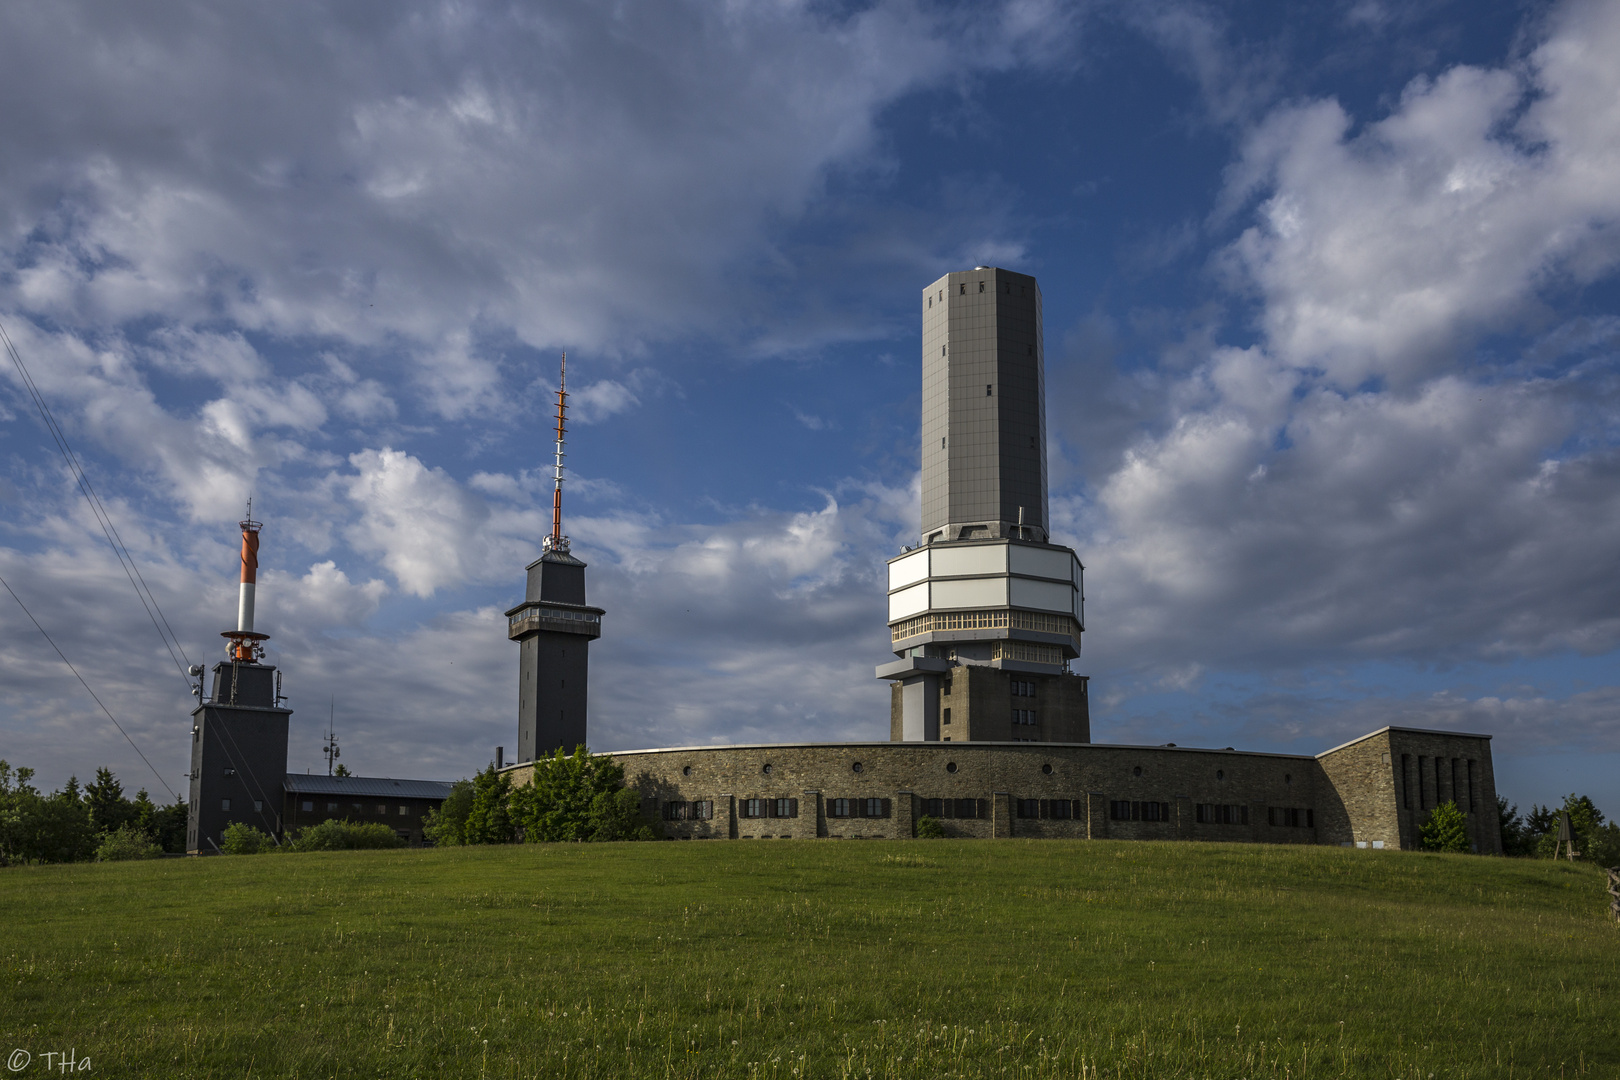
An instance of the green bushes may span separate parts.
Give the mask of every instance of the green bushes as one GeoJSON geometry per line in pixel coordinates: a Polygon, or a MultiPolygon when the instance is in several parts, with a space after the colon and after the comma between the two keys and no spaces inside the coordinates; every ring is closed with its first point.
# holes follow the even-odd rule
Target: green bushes
{"type": "Polygon", "coordinates": [[[331,819],[301,829],[285,847],[292,852],[387,849],[405,847],[407,842],[398,837],[392,829],[380,822],[357,823],[341,820],[331,819]]]}
{"type": "Polygon", "coordinates": [[[947,835],[941,822],[932,817],[924,815],[918,818],[916,826],[916,834],[919,839],[942,839],[947,835]]]}
{"type": "Polygon", "coordinates": [[[559,749],[552,757],[535,761],[533,783],[513,788],[509,774],[497,772],[493,765],[470,780],[457,783],[443,805],[426,820],[423,833],[438,845],[475,845],[519,842],[586,842],[658,839],[661,835],[661,824],[647,820],[641,813],[639,793],[624,786],[623,768],[608,755],[593,755],[582,745],[569,755],[559,749]]]}
{"type": "Polygon", "coordinates": [[[235,822],[226,826],[221,835],[221,850],[228,855],[251,855],[274,849],[276,845],[272,837],[248,824],[240,822],[235,822]]]}
{"type": "Polygon", "coordinates": [[[1454,801],[1448,801],[1435,808],[1420,829],[1422,845],[1425,850],[1461,853],[1469,852],[1472,846],[1469,838],[1466,816],[1454,801]]]}
{"type": "Polygon", "coordinates": [[[103,835],[94,855],[96,861],[107,862],[154,858],[161,857],[164,853],[161,845],[153,841],[150,835],[141,830],[133,823],[126,823],[103,835]]]}

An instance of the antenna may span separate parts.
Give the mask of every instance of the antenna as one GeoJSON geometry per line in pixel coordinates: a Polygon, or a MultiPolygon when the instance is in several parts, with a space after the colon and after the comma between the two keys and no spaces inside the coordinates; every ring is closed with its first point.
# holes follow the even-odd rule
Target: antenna
{"type": "Polygon", "coordinates": [[[323,753],[327,760],[328,768],[328,776],[332,775],[334,763],[341,755],[334,727],[335,709],[335,693],[331,698],[329,709],[329,729],[325,741],[323,753]]]}
{"type": "Polygon", "coordinates": [[[236,630],[222,632],[222,636],[229,640],[228,655],[233,662],[254,663],[264,656],[264,650],[261,644],[269,635],[254,632],[256,576],[258,565],[259,533],[263,525],[252,517],[250,496],[245,517],[239,524],[242,536],[238,626],[236,630]]]}
{"type": "Polygon", "coordinates": [[[566,353],[562,353],[557,401],[552,533],[543,541],[543,550],[567,553],[570,545],[568,538],[562,534],[561,500],[564,472],[567,395],[566,390],[566,353]]]}

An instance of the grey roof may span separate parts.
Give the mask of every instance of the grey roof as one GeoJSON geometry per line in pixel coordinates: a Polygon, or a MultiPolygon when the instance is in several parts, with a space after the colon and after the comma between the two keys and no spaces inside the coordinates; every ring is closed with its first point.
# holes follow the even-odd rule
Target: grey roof
{"type": "Polygon", "coordinates": [[[443,800],[448,796],[453,786],[451,782],[374,777],[340,776],[289,773],[285,775],[284,787],[286,791],[299,794],[344,795],[368,797],[394,797],[443,800]]]}

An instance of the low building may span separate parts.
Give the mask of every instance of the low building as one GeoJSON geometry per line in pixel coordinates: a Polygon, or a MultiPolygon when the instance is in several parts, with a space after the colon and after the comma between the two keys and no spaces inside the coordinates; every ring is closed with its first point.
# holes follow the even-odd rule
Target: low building
{"type": "Polygon", "coordinates": [[[318,775],[289,773],[285,775],[282,826],[287,833],[332,819],[361,823],[381,822],[391,828],[399,838],[414,846],[429,846],[422,828],[428,814],[437,810],[448,796],[453,785],[447,782],[374,777],[318,775]]]}
{"type": "MultiPolygon", "coordinates": [[[[1466,814],[1473,848],[1480,853],[1501,854],[1489,736],[1388,726],[1315,756],[1156,746],[998,742],[892,742],[688,747],[614,753],[630,784],[641,792],[645,813],[664,820],[666,835],[676,839],[909,839],[923,816],[936,818],[948,835],[973,838],[1164,839],[1314,844],[1407,850],[1420,846],[1419,830],[1435,806],[1454,800],[1466,814]]],[[[529,782],[533,764],[509,766],[515,784],[529,782]]]]}

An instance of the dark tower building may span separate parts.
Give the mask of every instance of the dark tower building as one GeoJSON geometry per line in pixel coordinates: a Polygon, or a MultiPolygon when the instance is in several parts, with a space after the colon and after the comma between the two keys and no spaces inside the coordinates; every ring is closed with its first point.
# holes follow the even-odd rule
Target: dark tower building
{"type": "Polygon", "coordinates": [[[603,610],[586,604],[585,563],[571,555],[569,540],[561,531],[561,488],[564,478],[566,402],[566,360],[564,356],[557,401],[552,533],[544,539],[541,557],[529,565],[525,601],[507,612],[509,638],[520,644],[520,691],[517,763],[548,756],[559,748],[567,752],[587,743],[588,646],[600,633],[603,610]]]}
{"type": "MultiPolygon", "coordinates": [[[[221,634],[229,640],[228,659],[215,665],[212,691],[192,712],[192,766],[190,771],[187,851],[194,853],[217,852],[225,826],[240,821],[272,835],[280,834],[287,760],[290,710],[281,706],[280,681],[276,668],[263,663],[265,634],[254,632],[254,608],[260,523],[251,518],[251,502],[246,520],[241,522],[242,538],[238,628],[221,634]]],[[[193,677],[204,675],[201,666],[192,668],[193,677]]]]}
{"type": "Polygon", "coordinates": [[[1083,568],[1072,549],[1049,543],[1044,418],[1044,366],[1040,290],[1033,276],[980,266],[940,278],[923,293],[921,545],[889,561],[889,622],[896,661],[877,668],[878,678],[892,680],[891,737],[896,740],[1089,742],[1087,678],[1070,673],[1069,662],[1079,657],[1083,620],[1083,568]]]}

